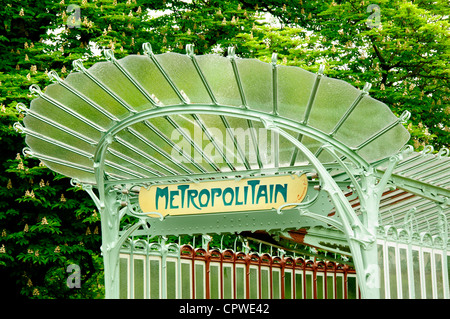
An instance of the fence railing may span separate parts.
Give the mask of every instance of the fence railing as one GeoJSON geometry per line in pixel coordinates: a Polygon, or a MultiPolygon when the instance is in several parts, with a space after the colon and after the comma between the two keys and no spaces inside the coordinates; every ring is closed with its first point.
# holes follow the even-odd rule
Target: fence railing
{"type": "Polygon", "coordinates": [[[334,262],[315,261],[296,257],[275,256],[265,253],[261,254],[253,252],[248,253],[229,250],[195,248],[189,245],[154,243],[139,240],[134,242],[130,241],[120,254],[120,298],[147,298],[156,299],[160,298],[205,299],[339,299],[355,299],[360,297],[355,270],[347,265],[334,262]]]}

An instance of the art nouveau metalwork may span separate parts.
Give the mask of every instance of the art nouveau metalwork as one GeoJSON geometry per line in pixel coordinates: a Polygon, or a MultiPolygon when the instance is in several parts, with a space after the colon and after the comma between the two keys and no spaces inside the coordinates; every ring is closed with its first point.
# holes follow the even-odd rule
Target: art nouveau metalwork
{"type": "MultiPolygon", "coordinates": [[[[443,232],[443,246],[447,247],[447,215],[450,194],[448,149],[433,155],[428,149],[420,155],[404,147],[410,137],[403,124],[409,117],[408,111],[396,118],[387,106],[369,96],[370,84],[359,90],[342,81],[326,77],[322,66],[316,75],[299,68],[278,65],[276,53],[270,63],[236,57],[233,47],[229,48],[227,57],[212,55],[194,56],[192,45],[188,45],[186,55],[171,53],[153,54],[150,44],[143,44],[144,55],[133,55],[117,60],[111,51],[104,51],[107,61],[97,63],[87,70],[79,60],[74,65],[76,71],[63,80],[54,72],[48,72],[54,83],[43,92],[35,85],[29,89],[38,96],[28,109],[22,104],[18,104],[18,110],[26,114],[23,124],[15,124],[16,129],[26,134],[25,155],[37,157],[52,170],[70,177],[90,194],[101,213],[106,292],[106,298],[117,298],[119,294],[119,251],[129,236],[165,236],[169,235],[247,232],[264,231],[278,243],[299,242],[352,257],[357,273],[359,286],[364,299],[381,297],[379,258],[377,242],[380,227],[405,225],[418,231],[443,232]],[[226,181],[254,177],[304,174],[308,177],[308,189],[304,202],[286,203],[278,208],[241,212],[220,212],[206,215],[164,216],[156,211],[142,211],[138,201],[139,188],[151,186],[212,181],[226,181]],[[136,217],[135,223],[121,229],[120,222],[125,215],[136,217]]],[[[448,278],[442,295],[449,297],[448,278]]],[[[446,257],[442,268],[447,271],[446,257]]]]}
{"type": "Polygon", "coordinates": [[[136,240],[128,239],[120,253],[121,273],[120,298],[149,299],[165,298],[202,299],[270,299],[352,299],[359,298],[355,270],[348,265],[331,261],[326,262],[310,260],[297,256],[286,256],[281,249],[270,253],[242,251],[231,249],[223,249],[206,245],[198,249],[190,245],[181,245],[177,243],[168,244],[164,242],[149,243],[144,240],[136,240]]]}

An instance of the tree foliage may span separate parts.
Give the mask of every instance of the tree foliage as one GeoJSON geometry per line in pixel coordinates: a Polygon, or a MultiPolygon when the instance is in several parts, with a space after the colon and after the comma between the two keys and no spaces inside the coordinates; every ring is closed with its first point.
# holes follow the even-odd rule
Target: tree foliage
{"type": "MultiPolygon", "coordinates": [[[[225,53],[228,46],[236,46],[237,56],[257,58],[268,62],[273,52],[278,54],[278,63],[298,66],[316,73],[320,64],[325,64],[327,76],[343,79],[360,88],[367,82],[372,83],[371,96],[384,102],[398,115],[405,109],[413,113],[407,125],[412,135],[410,143],[418,150],[430,143],[437,148],[449,145],[449,54],[450,43],[448,18],[450,9],[446,0],[386,1],[337,1],[275,0],[260,2],[252,0],[242,1],[100,0],[14,1],[3,1],[0,8],[0,91],[0,139],[2,143],[0,185],[0,276],[12,278],[19,294],[32,298],[95,298],[103,296],[99,217],[89,197],[66,178],[50,171],[37,160],[24,157],[21,152],[25,144],[22,136],[16,132],[13,125],[24,117],[15,109],[18,102],[28,105],[33,98],[28,89],[30,85],[37,84],[44,90],[49,83],[48,72],[54,70],[64,78],[72,69],[72,61],[82,58],[87,67],[102,59],[98,52],[106,48],[113,49],[117,58],[142,52],[143,42],[150,42],[155,52],[184,52],[186,44],[195,44],[195,54],[225,53]],[[82,288],[67,288],[67,267],[71,264],[79,264],[82,274],[82,288]],[[371,17],[378,14],[380,21],[375,28],[371,17]],[[380,10],[367,10],[374,3],[380,10]]],[[[232,245],[234,240],[228,238],[226,244],[232,245]]],[[[220,241],[216,237],[213,241],[217,247],[220,241]]]]}

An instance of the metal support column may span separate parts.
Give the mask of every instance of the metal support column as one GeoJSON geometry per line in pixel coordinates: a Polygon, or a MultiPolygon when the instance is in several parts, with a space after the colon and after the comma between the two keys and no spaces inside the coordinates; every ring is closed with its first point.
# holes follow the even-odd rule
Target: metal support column
{"type": "MultiPolygon", "coordinates": [[[[312,152],[295,138],[281,129],[271,123],[265,123],[268,129],[276,131],[292,143],[306,156],[316,169],[322,181],[322,187],[329,195],[332,202],[336,208],[341,223],[332,222],[346,235],[353,258],[362,297],[368,299],[375,299],[379,298],[379,290],[376,283],[380,281],[376,271],[377,267],[376,232],[375,231],[378,221],[374,222],[378,215],[378,209],[379,189],[377,184],[377,188],[364,189],[359,187],[359,195],[367,199],[366,211],[370,211],[367,219],[366,217],[366,225],[361,221],[342,192],[339,187],[320,161],[316,158],[312,152]]],[[[375,183],[374,176],[369,170],[366,176],[368,182],[375,183]]],[[[352,179],[356,178],[349,172],[352,179]]]]}

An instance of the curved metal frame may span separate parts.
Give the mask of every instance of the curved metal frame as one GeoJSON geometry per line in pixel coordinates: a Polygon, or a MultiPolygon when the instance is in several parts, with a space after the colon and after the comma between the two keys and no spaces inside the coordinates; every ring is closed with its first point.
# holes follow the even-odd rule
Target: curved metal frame
{"type": "MultiPolygon", "coordinates": [[[[105,272],[106,298],[118,298],[118,255],[121,246],[128,236],[141,226],[147,227],[148,215],[136,216],[140,221],[127,229],[125,233],[119,236],[119,226],[121,218],[128,208],[121,208],[122,204],[114,187],[119,184],[126,185],[128,180],[116,181],[108,186],[105,171],[105,157],[108,147],[114,140],[114,136],[131,125],[151,118],[168,116],[174,114],[212,114],[222,116],[235,116],[249,120],[262,122],[267,129],[275,132],[288,140],[301,152],[306,156],[321,178],[322,189],[328,193],[337,211],[340,222],[328,220],[345,234],[350,246],[358,276],[362,296],[366,298],[375,298],[379,296],[378,289],[373,289],[370,285],[378,280],[377,273],[373,271],[376,264],[376,228],[378,224],[377,210],[379,197],[387,182],[387,178],[382,178],[383,182],[376,184],[377,180],[370,174],[371,168],[369,164],[352,150],[330,136],[303,124],[274,115],[252,110],[226,106],[211,105],[184,104],[160,107],[133,114],[119,122],[106,132],[98,144],[94,158],[94,169],[98,190],[98,198],[89,187],[88,191],[98,205],[102,218],[102,228],[103,240],[102,251],[105,261],[105,272]],[[365,218],[366,222],[361,221],[352,208],[339,187],[323,165],[312,152],[297,139],[284,130],[291,130],[318,140],[323,143],[323,150],[327,151],[336,159],[338,163],[350,176],[354,186],[363,200],[362,205],[366,206],[367,215],[372,215],[365,218]],[[344,163],[336,152],[346,157],[360,171],[366,173],[366,177],[362,176],[362,182],[366,184],[364,192],[348,166],[344,163]]],[[[313,218],[327,218],[322,216],[316,216],[312,213],[305,214],[303,208],[299,214],[313,218]]],[[[389,175],[397,161],[394,157],[385,175],[389,175]]],[[[237,170],[234,174],[239,175],[237,170]]]]}
{"type": "MultiPolygon", "coordinates": [[[[390,130],[409,116],[409,112],[405,112],[400,117],[356,147],[349,147],[334,138],[336,133],[370,88],[370,84],[366,84],[362,91],[330,133],[325,133],[308,125],[308,118],[323,71],[323,67],[319,70],[306,108],[305,119],[299,122],[278,116],[277,85],[277,54],[272,55],[273,105],[271,113],[250,109],[247,104],[235,59],[234,48],[228,48],[228,54],[239,90],[242,105],[236,106],[220,105],[199,66],[194,54],[193,45],[187,45],[187,53],[211,100],[210,104],[191,104],[184,91],[179,90],[153,54],[150,44],[143,44],[144,52],[154,63],[178,97],[181,104],[171,105],[162,105],[154,95],[150,95],[118,62],[111,51],[105,51],[105,58],[114,64],[152,105],[151,109],[139,112],[134,109],[96,78],[78,61],[74,62],[74,67],[88,77],[128,111],[129,115],[123,119],[118,119],[80,93],[65,85],[53,71],[49,73],[50,78],[56,81],[113,121],[114,125],[107,130],[97,127],[96,123],[89,122],[90,126],[96,128],[102,135],[98,142],[87,140],[95,149],[95,155],[87,154],[93,161],[93,168],[71,166],[77,169],[93,171],[95,178],[98,195],[94,191],[93,186],[89,184],[82,185],[92,198],[100,211],[102,220],[102,251],[105,262],[105,274],[106,298],[118,298],[119,258],[119,251],[127,238],[141,227],[148,229],[151,222],[147,214],[135,212],[127,199],[131,186],[159,180],[178,179],[196,180],[207,177],[241,176],[253,172],[271,174],[293,170],[297,153],[301,152],[309,161],[308,169],[316,171],[320,178],[320,188],[327,193],[337,213],[335,219],[309,212],[306,203],[298,205],[299,217],[307,217],[328,224],[342,232],[348,241],[353,257],[363,298],[378,298],[377,248],[375,242],[378,226],[379,203],[382,194],[390,179],[395,166],[402,156],[402,152],[390,158],[387,167],[383,173],[356,153],[372,141],[390,130]],[[125,173],[137,179],[108,180],[105,167],[112,164],[106,161],[106,155],[110,145],[115,141],[125,142],[115,135],[127,128],[137,138],[140,133],[132,130],[131,125],[164,116],[175,129],[181,129],[170,115],[189,114],[218,150],[217,144],[197,114],[218,115],[227,131],[231,128],[226,117],[237,117],[248,121],[249,128],[253,128],[253,121],[261,122],[267,130],[274,132],[275,139],[273,143],[277,146],[281,135],[294,146],[290,167],[278,167],[278,152],[275,157],[275,168],[263,168],[258,157],[259,170],[250,168],[235,139],[234,146],[242,160],[246,170],[236,170],[223,153],[219,153],[233,172],[229,173],[221,172],[209,173],[191,159],[191,163],[202,173],[193,175],[181,165],[175,165],[183,170],[188,175],[177,175],[176,171],[161,163],[152,161],[152,156],[145,156],[149,161],[160,166],[171,174],[162,176],[147,166],[145,170],[156,177],[140,178],[141,174],[129,174],[129,169],[120,167],[125,173]],[[332,165],[339,167],[350,179],[349,183],[359,197],[362,216],[358,216],[334,178],[330,174],[327,167],[317,159],[322,152],[327,152],[336,162],[332,165]],[[119,233],[120,222],[126,213],[140,220],[119,233]],[[302,143],[303,136],[307,136],[322,144],[314,154],[302,143]],[[292,136],[287,130],[295,132],[297,137],[292,136]]],[[[197,150],[213,169],[218,170],[217,166],[203,154],[202,150],[191,141],[191,145],[197,150]]],[[[25,152],[50,161],[58,160],[29,150],[25,152]]],[[[45,99],[45,95],[37,87],[33,86],[29,89],[45,99]]],[[[14,127],[20,131],[33,135],[31,131],[19,124],[14,127]]],[[[67,112],[81,120],[89,121],[81,116],[67,112]]],[[[18,110],[28,112],[20,103],[18,110]]],[[[52,124],[39,115],[40,120],[52,124]]],[[[120,155],[121,160],[127,160],[126,156],[120,155]]],[[[59,103],[48,98],[53,105],[59,103]]],[[[160,152],[168,160],[172,160],[167,155],[160,152]]],[[[70,167],[71,163],[59,162],[70,167]]],[[[282,215],[281,206],[277,212],[282,215]]],[[[299,165],[294,169],[302,169],[299,165]]],[[[82,135],[75,137],[83,139],[82,135]]],[[[30,112],[34,117],[38,115],[30,112]]]]}

